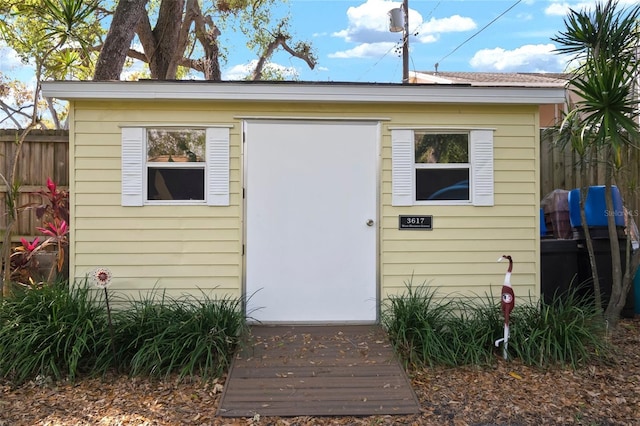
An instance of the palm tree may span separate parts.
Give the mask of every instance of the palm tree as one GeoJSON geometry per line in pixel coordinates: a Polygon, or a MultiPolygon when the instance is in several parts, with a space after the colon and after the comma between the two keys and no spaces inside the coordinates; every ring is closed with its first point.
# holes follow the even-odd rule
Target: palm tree
{"type": "MultiPolygon", "coordinates": [[[[636,118],[638,114],[638,100],[634,95],[634,86],[638,76],[638,56],[640,5],[619,9],[617,1],[609,0],[605,3],[597,3],[593,11],[570,11],[564,22],[566,29],[551,39],[560,45],[557,52],[573,55],[578,66],[570,79],[570,84],[579,98],[570,114],[578,118],[582,140],[581,147],[590,146],[595,150],[604,152],[606,160],[605,185],[605,202],[607,211],[614,212],[611,187],[623,166],[624,153],[630,149],[637,149],[640,134],[636,118]]],[[[607,216],[612,261],[612,283],[611,296],[604,316],[611,330],[616,327],[640,259],[640,252],[631,254],[629,237],[627,241],[627,262],[623,275],[619,242],[616,231],[615,216],[611,214],[607,216]]],[[[624,182],[617,182],[619,187],[625,187],[624,182]]]]}

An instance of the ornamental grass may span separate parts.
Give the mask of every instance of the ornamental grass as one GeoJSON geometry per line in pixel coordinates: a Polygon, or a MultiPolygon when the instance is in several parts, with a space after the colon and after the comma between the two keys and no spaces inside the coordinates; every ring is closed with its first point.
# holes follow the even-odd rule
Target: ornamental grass
{"type": "Polygon", "coordinates": [[[72,286],[63,282],[27,289],[4,300],[0,305],[0,376],[19,384],[39,377],[47,380],[76,379],[81,376],[101,375],[111,371],[132,375],[139,374],[157,376],[178,373],[180,377],[197,376],[203,379],[215,378],[226,369],[246,327],[241,300],[226,298],[198,297],[171,298],[162,293],[151,292],[141,300],[122,299],[113,313],[113,329],[109,325],[104,294],[85,281],[72,286]]]}
{"type": "MultiPolygon", "coordinates": [[[[491,294],[482,297],[468,298],[437,295],[437,289],[426,284],[415,286],[409,281],[403,294],[390,297],[383,306],[382,321],[397,351],[406,364],[418,368],[429,366],[489,365],[501,358],[494,343],[503,336],[503,321],[499,298],[491,294]]],[[[595,359],[605,359],[610,353],[610,346],[606,339],[602,316],[596,309],[590,299],[579,295],[579,289],[571,289],[566,294],[556,295],[550,303],[539,300],[519,298],[511,315],[508,354],[510,360],[516,359],[525,364],[543,367],[559,366],[577,368],[595,359]]]]}

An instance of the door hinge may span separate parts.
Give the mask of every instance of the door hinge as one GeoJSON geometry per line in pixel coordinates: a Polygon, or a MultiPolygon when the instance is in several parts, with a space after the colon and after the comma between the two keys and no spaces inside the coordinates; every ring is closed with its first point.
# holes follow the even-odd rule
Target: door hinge
{"type": "Polygon", "coordinates": [[[242,191],[242,198],[245,199],[245,188],[243,188],[242,191]]]}
{"type": "Polygon", "coordinates": [[[242,256],[246,255],[245,254],[245,244],[242,244],[242,256]]]}

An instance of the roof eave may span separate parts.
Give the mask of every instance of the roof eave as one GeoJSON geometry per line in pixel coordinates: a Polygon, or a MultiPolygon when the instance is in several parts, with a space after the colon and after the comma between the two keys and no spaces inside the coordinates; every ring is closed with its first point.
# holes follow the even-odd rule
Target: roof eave
{"type": "Polygon", "coordinates": [[[362,103],[404,103],[531,104],[552,104],[563,103],[565,98],[564,89],[553,87],[476,87],[464,85],[421,85],[337,83],[295,83],[285,84],[262,82],[258,84],[247,84],[247,82],[218,82],[214,83],[181,81],[155,81],[133,82],[111,81],[107,82],[79,81],[49,81],[42,84],[44,96],[67,100],[121,100],[125,101],[152,100],[251,101],[362,103]]]}

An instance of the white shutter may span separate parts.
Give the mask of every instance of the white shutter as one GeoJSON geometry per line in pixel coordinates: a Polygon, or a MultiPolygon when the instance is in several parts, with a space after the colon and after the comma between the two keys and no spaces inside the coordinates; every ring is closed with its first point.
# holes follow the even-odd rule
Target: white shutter
{"type": "Polygon", "coordinates": [[[207,204],[211,206],[228,206],[230,202],[229,199],[229,169],[230,165],[229,158],[229,128],[208,128],[206,131],[206,148],[207,170],[207,186],[208,190],[207,199],[207,204]]]}
{"type": "Polygon", "coordinates": [[[138,128],[128,127],[122,128],[121,137],[121,148],[122,152],[121,167],[121,192],[121,206],[143,206],[143,188],[144,154],[145,156],[144,142],[145,128],[138,128]]]}
{"type": "Polygon", "coordinates": [[[414,177],[414,135],[412,130],[392,130],[391,134],[392,142],[392,206],[408,206],[414,203],[413,195],[414,177]]]}
{"type": "Polygon", "coordinates": [[[472,168],[473,177],[472,178],[472,201],[475,206],[494,206],[494,177],[493,154],[493,130],[474,130],[470,132],[472,168]]]}

